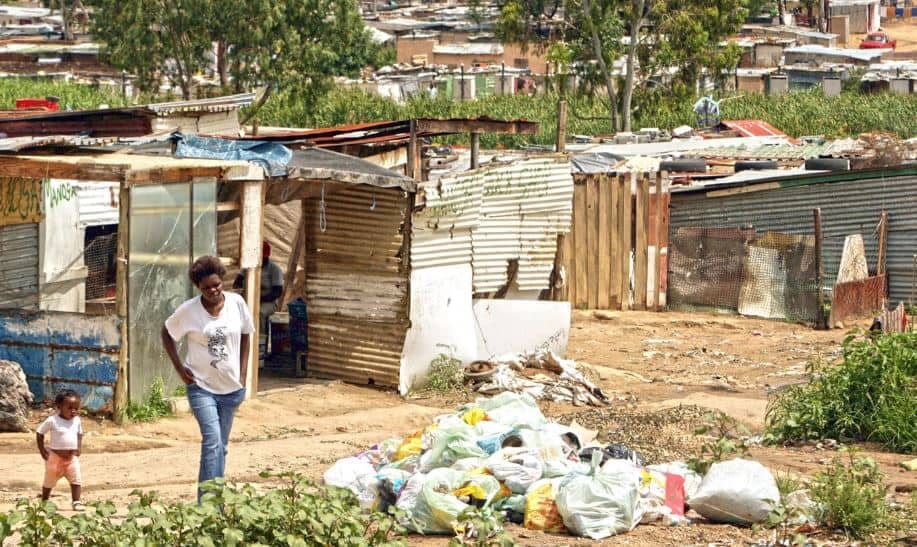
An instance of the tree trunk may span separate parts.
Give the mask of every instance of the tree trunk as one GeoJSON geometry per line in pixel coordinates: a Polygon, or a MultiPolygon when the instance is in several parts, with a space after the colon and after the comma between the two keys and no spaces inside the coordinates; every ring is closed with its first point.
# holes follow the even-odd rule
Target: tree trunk
{"type": "Polygon", "coordinates": [[[620,131],[620,121],[618,115],[618,102],[614,84],[611,73],[605,61],[603,47],[596,26],[592,23],[591,18],[592,13],[590,0],[583,0],[583,9],[588,21],[593,49],[599,68],[604,80],[609,99],[610,118],[613,130],[620,131]]]}
{"type": "Polygon", "coordinates": [[[74,40],[74,35],[72,29],[72,11],[67,10],[67,0],[58,0],[58,6],[60,10],[62,22],[63,38],[66,41],[70,41],[74,40]]]}
{"type": "Polygon", "coordinates": [[[784,25],[786,12],[786,7],[785,0],[777,0],[778,7],[779,23],[780,25],[784,25]]]}
{"type": "Polygon", "coordinates": [[[222,88],[227,88],[229,83],[228,76],[228,63],[226,58],[227,52],[227,45],[225,41],[219,41],[217,44],[217,70],[221,87],[222,88]]]}
{"type": "Polygon", "coordinates": [[[243,126],[253,119],[260,109],[264,106],[271,94],[273,89],[273,84],[268,84],[258,101],[256,103],[239,123],[240,126],[243,126]]]}
{"type": "Polygon", "coordinates": [[[635,83],[635,67],[636,57],[646,0],[638,0],[634,2],[635,12],[634,19],[631,24],[630,33],[626,61],[626,74],[623,95],[622,115],[624,131],[631,131],[632,121],[632,102],[635,83]]]}

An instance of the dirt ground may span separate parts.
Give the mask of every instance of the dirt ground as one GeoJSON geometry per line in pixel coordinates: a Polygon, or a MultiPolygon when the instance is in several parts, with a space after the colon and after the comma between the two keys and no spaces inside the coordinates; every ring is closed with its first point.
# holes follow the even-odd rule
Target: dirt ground
{"type": "MultiPolygon", "coordinates": [[[[709,314],[575,311],[567,357],[592,368],[602,388],[616,399],[610,407],[598,410],[559,404],[543,404],[545,414],[565,422],[573,418],[602,432],[601,438],[630,444],[652,458],[690,457],[698,444],[691,431],[706,409],[720,409],[745,423],[754,432],[762,429],[768,396],[787,385],[805,381],[805,364],[814,358],[835,359],[844,331],[816,331],[802,325],[709,314]]],[[[406,435],[424,427],[437,415],[451,410],[457,399],[427,398],[403,399],[393,392],[332,382],[265,378],[258,397],[244,404],[236,417],[226,473],[231,480],[258,482],[261,469],[295,470],[316,478],[334,461],[389,437],[406,435]]],[[[124,508],[133,488],[156,489],[167,499],[194,499],[199,437],[196,423],[189,414],[148,423],[117,426],[106,420],[86,418],[83,461],[85,499],[107,499],[124,508]]],[[[720,525],[698,524],[674,528],[638,526],[633,532],[600,542],[536,533],[516,527],[510,528],[520,545],[734,545],[769,537],[767,533],[720,525]]],[[[38,495],[43,466],[35,448],[33,434],[0,434],[0,511],[9,509],[19,498],[38,495]]],[[[776,471],[810,476],[838,453],[809,446],[793,448],[754,447],[752,455],[776,471]]],[[[904,457],[863,447],[882,464],[890,485],[917,487],[917,474],[897,467],[904,457]]],[[[413,537],[410,544],[446,546],[446,538],[413,537]]],[[[62,484],[52,499],[65,507],[68,499],[62,484]]],[[[42,409],[32,417],[35,426],[51,411],[42,409]]]]}

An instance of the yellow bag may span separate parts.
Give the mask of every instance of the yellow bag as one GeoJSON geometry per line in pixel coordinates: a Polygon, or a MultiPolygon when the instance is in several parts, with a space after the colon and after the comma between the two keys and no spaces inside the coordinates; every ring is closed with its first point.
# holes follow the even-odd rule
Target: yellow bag
{"type": "Polygon", "coordinates": [[[416,433],[406,438],[397,450],[394,457],[394,461],[399,461],[410,456],[421,454],[423,450],[422,445],[422,432],[416,432],[416,433]]]}
{"type": "Polygon", "coordinates": [[[529,529],[555,533],[561,533],[567,531],[555,502],[555,483],[549,480],[545,480],[538,484],[534,485],[527,495],[525,504],[524,523],[525,528],[529,529]]]}
{"type": "Polygon", "coordinates": [[[485,500],[487,496],[482,486],[474,483],[466,483],[466,485],[454,491],[453,490],[453,495],[460,498],[464,496],[468,496],[478,500],[485,500]]]}
{"type": "Polygon", "coordinates": [[[469,410],[462,415],[462,420],[467,424],[471,426],[475,426],[480,422],[488,419],[486,412],[482,409],[476,407],[469,410]]]}

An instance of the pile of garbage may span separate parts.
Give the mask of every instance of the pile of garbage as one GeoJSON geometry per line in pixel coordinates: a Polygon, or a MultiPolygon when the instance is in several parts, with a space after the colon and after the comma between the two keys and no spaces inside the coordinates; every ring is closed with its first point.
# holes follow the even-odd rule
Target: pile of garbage
{"type": "Polygon", "coordinates": [[[503,513],[506,519],[531,529],[599,539],[630,531],[639,524],[677,525],[690,522],[685,515],[688,506],[709,521],[749,525],[765,520],[780,496],[774,477],[761,463],[739,459],[714,463],[704,477],[688,469],[684,461],[648,466],[640,454],[620,444],[601,446],[585,440],[585,430],[561,425],[545,418],[532,397],[526,394],[502,393],[490,399],[481,398],[451,414],[439,416],[430,426],[403,439],[390,439],[353,456],[339,460],[323,475],[326,484],[352,490],[364,508],[382,510],[395,506],[411,516],[402,523],[412,531],[427,534],[453,534],[459,514],[473,506],[488,506],[503,513]]]}
{"type": "Polygon", "coordinates": [[[531,353],[500,356],[487,361],[475,361],[468,366],[465,372],[465,378],[471,384],[472,390],[485,395],[494,395],[499,393],[510,392],[529,395],[536,400],[548,400],[571,403],[578,406],[582,405],[601,406],[609,404],[610,400],[606,394],[586,377],[573,361],[559,358],[556,354],[550,351],[539,351],[531,353]]]}

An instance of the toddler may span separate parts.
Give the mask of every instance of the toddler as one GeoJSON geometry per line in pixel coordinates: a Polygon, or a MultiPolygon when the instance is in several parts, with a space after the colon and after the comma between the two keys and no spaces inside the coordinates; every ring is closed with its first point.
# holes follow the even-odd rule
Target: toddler
{"type": "Polygon", "coordinates": [[[36,437],[38,449],[45,462],[45,472],[42,493],[42,500],[48,500],[52,489],[61,477],[66,477],[70,485],[72,498],[72,508],[76,511],[83,511],[85,507],[81,500],[81,477],[79,461],[83,434],[79,414],[81,398],[75,391],[67,389],[58,393],[55,399],[57,413],[47,418],[38,428],[36,437]],[[50,438],[48,446],[44,445],[46,433],[50,438]]]}

